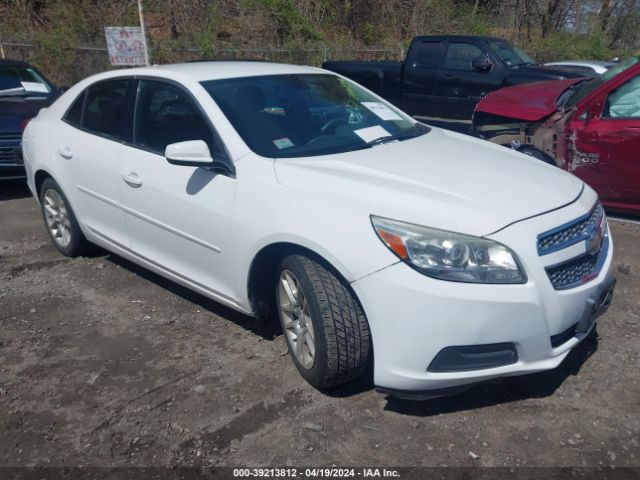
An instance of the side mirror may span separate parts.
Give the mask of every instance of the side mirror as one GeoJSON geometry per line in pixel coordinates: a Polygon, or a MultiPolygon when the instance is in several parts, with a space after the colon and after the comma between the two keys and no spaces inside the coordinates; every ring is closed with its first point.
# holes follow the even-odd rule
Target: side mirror
{"type": "Polygon", "coordinates": [[[489,58],[485,56],[486,57],[477,57],[472,60],[472,66],[473,70],[482,71],[488,71],[492,68],[492,63],[489,58]]]}
{"type": "Polygon", "coordinates": [[[199,167],[222,173],[235,178],[235,169],[225,161],[212,158],[210,151],[206,143],[202,140],[192,140],[167,145],[165,151],[165,158],[171,165],[184,166],[199,167]]]}
{"type": "Polygon", "coordinates": [[[202,167],[211,166],[214,161],[207,145],[203,140],[192,140],[167,145],[165,151],[165,157],[170,164],[182,166],[189,166],[202,167]]]}

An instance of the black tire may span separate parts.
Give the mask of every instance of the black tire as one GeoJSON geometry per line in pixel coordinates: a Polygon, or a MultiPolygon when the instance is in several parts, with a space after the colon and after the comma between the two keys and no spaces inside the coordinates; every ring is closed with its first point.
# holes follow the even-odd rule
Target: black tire
{"type": "Polygon", "coordinates": [[[277,281],[281,281],[281,276],[285,270],[294,274],[306,299],[315,337],[315,358],[312,368],[305,368],[296,357],[291,343],[288,339],[278,298],[279,282],[276,287],[276,303],[280,320],[290,355],[302,377],[315,388],[325,389],[343,384],[356,379],[362,375],[369,365],[372,351],[369,327],[362,308],[345,281],[318,259],[298,254],[292,254],[283,259],[277,281]]]}
{"type": "Polygon", "coordinates": [[[520,152],[535,158],[553,166],[557,166],[557,165],[553,158],[536,148],[528,146],[524,146],[519,149],[520,152]]]}
{"type": "Polygon", "coordinates": [[[67,199],[59,185],[51,178],[46,178],[42,184],[39,193],[41,210],[47,231],[55,247],[64,255],[70,257],[77,257],[88,251],[90,244],[82,232],[79,226],[75,215],[67,199]],[[54,237],[51,230],[48,226],[45,209],[45,195],[51,190],[55,191],[59,196],[64,204],[69,221],[70,240],[67,246],[62,245],[54,237]]]}

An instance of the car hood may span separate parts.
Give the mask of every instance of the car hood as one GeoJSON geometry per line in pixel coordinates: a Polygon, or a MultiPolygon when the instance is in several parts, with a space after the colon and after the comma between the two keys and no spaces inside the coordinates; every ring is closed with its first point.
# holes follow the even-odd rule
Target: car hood
{"type": "Polygon", "coordinates": [[[338,205],[356,204],[367,213],[417,224],[479,236],[490,234],[514,222],[555,209],[575,201],[582,191],[583,183],[574,176],[540,161],[497,145],[468,136],[433,127],[431,132],[414,139],[381,145],[368,149],[328,156],[293,159],[279,159],[275,161],[276,177],[282,184],[334,202],[338,205]]]}
{"type": "Polygon", "coordinates": [[[43,98],[25,97],[4,97],[0,96],[0,133],[21,133],[21,127],[24,120],[33,118],[37,115],[41,108],[51,105],[52,99],[48,97],[43,98]]]}
{"type": "Polygon", "coordinates": [[[529,121],[538,121],[556,111],[556,101],[563,92],[572,85],[583,80],[574,78],[570,79],[546,81],[513,86],[504,88],[490,93],[479,102],[476,108],[476,112],[481,112],[529,121]]]}
{"type": "Polygon", "coordinates": [[[560,66],[555,66],[536,64],[532,64],[530,65],[524,65],[512,67],[512,73],[525,76],[536,77],[540,80],[547,80],[567,78],[575,78],[588,76],[581,72],[577,72],[568,68],[560,66]]]}

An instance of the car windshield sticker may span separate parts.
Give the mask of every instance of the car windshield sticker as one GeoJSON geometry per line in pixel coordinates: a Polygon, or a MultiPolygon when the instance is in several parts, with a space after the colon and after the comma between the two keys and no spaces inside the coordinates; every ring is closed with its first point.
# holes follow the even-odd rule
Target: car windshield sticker
{"type": "Polygon", "coordinates": [[[25,91],[29,92],[48,93],[49,93],[47,86],[38,82],[26,82],[22,81],[21,84],[25,91]]]}
{"type": "Polygon", "coordinates": [[[273,142],[278,149],[283,149],[292,147],[294,145],[289,138],[286,137],[282,138],[273,140],[273,142]]]}
{"type": "Polygon", "coordinates": [[[373,126],[365,128],[362,129],[354,130],[354,133],[358,135],[362,140],[368,143],[378,139],[392,135],[389,132],[380,126],[373,126]]]}
{"type": "Polygon", "coordinates": [[[395,112],[386,105],[380,102],[361,102],[363,106],[364,106],[372,112],[381,119],[387,121],[402,121],[403,119],[395,112]]]}

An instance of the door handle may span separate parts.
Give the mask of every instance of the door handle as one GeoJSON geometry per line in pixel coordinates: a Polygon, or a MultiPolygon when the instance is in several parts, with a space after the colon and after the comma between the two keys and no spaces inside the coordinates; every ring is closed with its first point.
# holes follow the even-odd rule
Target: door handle
{"type": "Polygon", "coordinates": [[[124,170],[122,173],[122,177],[125,183],[126,183],[130,186],[136,188],[142,185],[142,181],[138,174],[134,172],[128,170],[124,170]]]}
{"type": "Polygon", "coordinates": [[[66,146],[64,147],[59,149],[58,152],[61,157],[68,160],[72,158],[73,158],[73,154],[70,148],[71,147],[66,146]]]}

